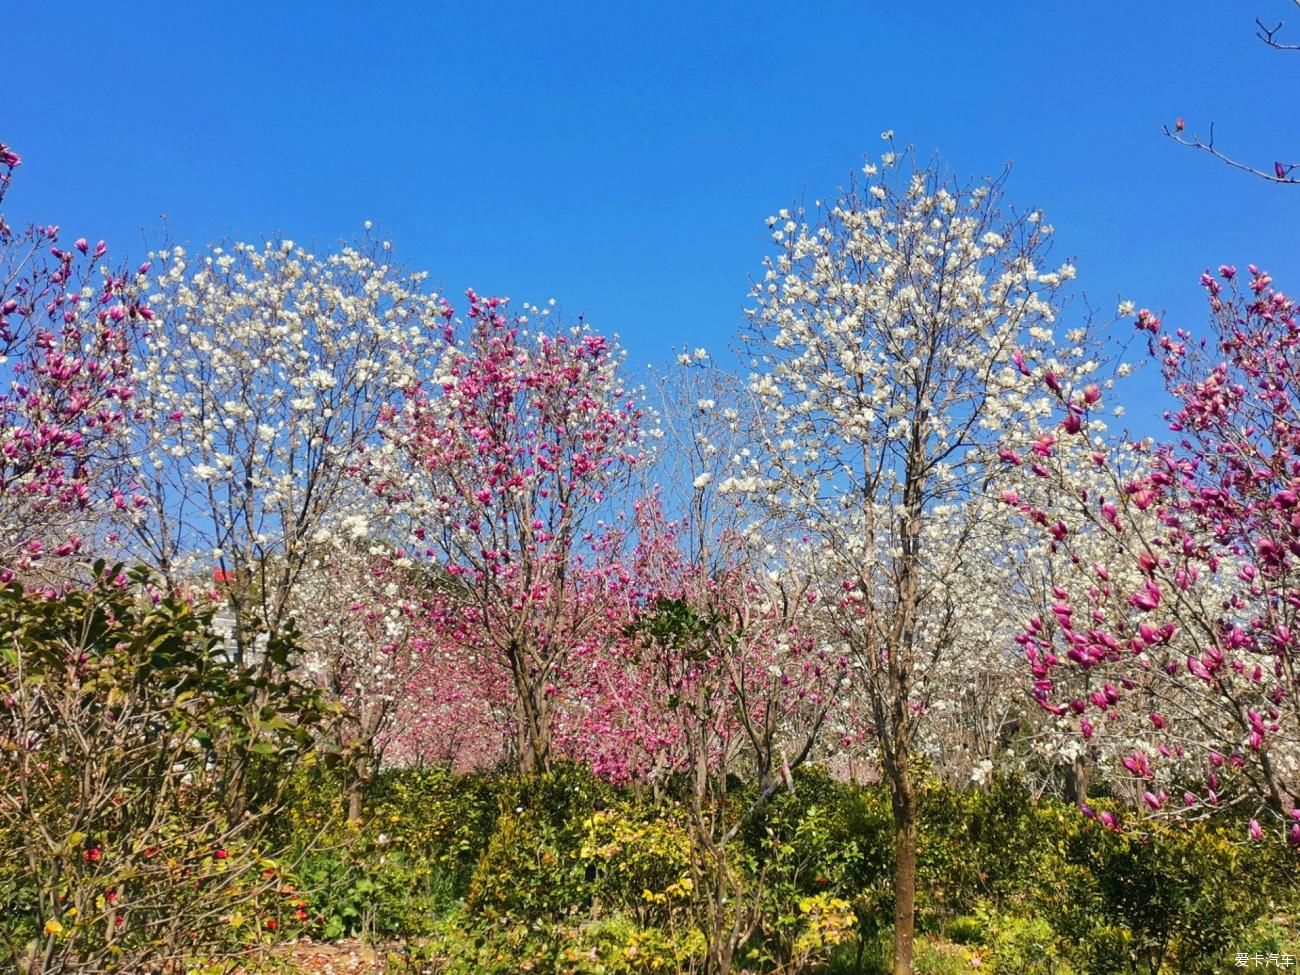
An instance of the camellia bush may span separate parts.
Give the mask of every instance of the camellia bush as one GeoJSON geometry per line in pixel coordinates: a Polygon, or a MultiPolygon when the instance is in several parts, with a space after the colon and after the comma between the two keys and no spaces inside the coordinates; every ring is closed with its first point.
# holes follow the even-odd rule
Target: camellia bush
{"type": "MultiPolygon", "coordinates": [[[[177,597],[161,594],[144,571],[126,572],[96,564],[93,585],[54,599],[12,584],[0,591],[0,864],[0,959],[22,973],[137,972],[228,952],[277,922],[283,867],[268,839],[272,818],[282,809],[288,770],[311,752],[313,729],[324,717],[319,694],[287,677],[272,679],[227,665],[218,653],[208,617],[177,597]]],[[[267,647],[284,664],[293,644],[279,639],[267,647]]]]}

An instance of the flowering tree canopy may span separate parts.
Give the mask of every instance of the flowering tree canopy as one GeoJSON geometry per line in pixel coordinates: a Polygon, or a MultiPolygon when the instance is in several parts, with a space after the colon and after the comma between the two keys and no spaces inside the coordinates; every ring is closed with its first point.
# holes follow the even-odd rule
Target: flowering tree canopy
{"type": "MultiPolygon", "coordinates": [[[[105,242],[92,245],[84,238],[62,245],[59,227],[34,225],[15,233],[0,211],[0,363],[6,382],[0,393],[0,575],[7,583],[16,572],[27,574],[82,551],[89,514],[108,488],[134,392],[131,370],[130,339],[133,328],[154,316],[138,295],[147,265],[134,274],[107,268],[105,242]]],[[[21,157],[0,143],[0,205],[4,199],[21,157]]]]}
{"type": "Polygon", "coordinates": [[[459,586],[446,592],[442,624],[464,653],[489,656],[510,672],[515,696],[520,767],[529,773],[550,767],[557,681],[571,652],[598,640],[608,618],[606,599],[626,585],[611,554],[617,537],[600,517],[642,456],[641,412],[619,378],[620,353],[610,341],[584,328],[530,333],[524,316],[507,318],[505,302],[469,293],[468,321],[459,329],[451,307],[444,307],[443,349],[430,375],[406,389],[405,404],[386,413],[385,428],[393,453],[377,457],[371,483],[394,511],[409,520],[412,542],[440,561],[459,586]]]}
{"type": "MultiPolygon", "coordinates": [[[[1139,465],[1106,464],[1111,490],[1090,493],[1066,482],[1061,485],[1062,542],[1073,550],[1089,544],[1107,553],[1105,561],[1072,560],[1076,573],[1062,582],[1053,616],[1032,620],[1022,640],[1039,681],[1038,693],[1047,708],[1076,715],[1084,736],[1132,701],[1148,716],[1148,734],[1122,760],[1150,809],[1201,812],[1229,799],[1266,808],[1289,823],[1300,792],[1300,741],[1296,725],[1296,558],[1300,551],[1300,444],[1297,440],[1295,354],[1300,335],[1293,302],[1252,266],[1247,289],[1239,288],[1235,268],[1202,276],[1215,320],[1214,343],[1196,342],[1183,329],[1167,334],[1158,318],[1144,310],[1137,317],[1179,406],[1166,416],[1175,439],[1164,445],[1138,445],[1139,465]],[[1072,672],[1089,672],[1095,691],[1063,698],[1061,678],[1072,672]],[[1173,801],[1164,788],[1179,781],[1189,786],[1173,801]]],[[[1290,823],[1288,837],[1300,844],[1300,824],[1290,823]]]]}
{"type": "Polygon", "coordinates": [[[910,972],[915,877],[916,803],[912,761],[929,688],[963,664],[953,655],[965,591],[983,584],[981,552],[990,549],[989,486],[1006,431],[1021,431],[1051,414],[1051,402],[1030,376],[1041,369],[1053,384],[1072,380],[1094,367],[1082,331],[1058,348],[1053,327],[1059,295],[1075,270],[1067,262],[1052,271],[1042,266],[1052,229],[1035,213],[1019,215],[1000,210],[1001,179],[957,186],[933,163],[922,166],[895,150],[865,167],[866,180],[814,215],[784,211],[768,220],[776,250],[755,288],[748,349],[756,365],[751,387],[762,408],[761,451],[742,464],[725,488],[760,495],[774,515],[817,540],[826,570],[838,578],[836,625],[853,650],[863,697],[893,800],[897,839],[895,972],[910,972]]]}
{"type": "Polygon", "coordinates": [[[423,274],[403,275],[388,263],[387,246],[371,242],[320,257],[287,241],[215,247],[194,261],[180,247],[158,252],[154,326],[141,338],[136,377],[136,445],[133,475],[115,499],[138,553],[165,574],[173,585],[188,581],[197,566],[217,564],[223,577],[219,594],[235,617],[235,640],[241,657],[257,632],[272,633],[285,622],[295,581],[315,550],[336,535],[358,538],[368,535],[370,496],[350,475],[360,449],[377,441],[380,415],[414,385],[436,299],[421,290],[423,274]]]}

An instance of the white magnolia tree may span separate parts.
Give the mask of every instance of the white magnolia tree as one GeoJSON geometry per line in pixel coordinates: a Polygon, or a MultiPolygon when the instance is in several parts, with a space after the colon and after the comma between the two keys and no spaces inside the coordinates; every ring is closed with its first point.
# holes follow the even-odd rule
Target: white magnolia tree
{"type": "Polygon", "coordinates": [[[364,787],[381,765],[413,677],[423,667],[428,651],[424,605],[433,583],[404,552],[361,539],[336,538],[317,549],[300,574],[289,606],[301,633],[304,667],[314,682],[345,706],[335,720],[333,739],[348,767],[347,818],[351,820],[361,817],[364,787]]]}
{"type": "Polygon", "coordinates": [[[990,583],[986,554],[999,544],[997,478],[1009,468],[997,456],[1004,439],[1050,421],[1053,400],[1031,373],[1053,372],[1053,382],[1082,387],[1082,376],[1094,367],[1081,332],[1057,345],[1054,327],[1060,295],[1075,269],[1044,266],[1052,229],[1035,213],[1020,215],[1001,210],[1002,178],[958,185],[934,162],[924,164],[894,150],[889,132],[890,150],[833,203],[810,214],[784,211],[769,219],[775,250],[754,290],[748,346],[763,425],[760,451],[742,462],[725,487],[761,497],[772,514],[820,545],[824,565],[839,578],[841,598],[829,609],[854,656],[857,688],[892,801],[897,848],[894,971],[911,973],[917,840],[917,799],[914,762],[930,696],[980,665],[965,613],[973,594],[990,583]]]}
{"type": "Polygon", "coordinates": [[[193,259],[178,247],[156,254],[155,320],[138,353],[134,468],[117,500],[136,554],[157,568],[173,587],[188,584],[199,574],[214,576],[215,592],[233,617],[236,657],[243,661],[258,633],[274,633],[287,621],[302,572],[335,537],[360,538],[371,532],[372,494],[350,474],[366,446],[376,444],[379,420],[414,383],[427,343],[428,326],[438,313],[437,297],[422,290],[423,274],[404,274],[389,263],[389,245],[369,240],[322,256],[287,241],[215,247],[193,259]]]}

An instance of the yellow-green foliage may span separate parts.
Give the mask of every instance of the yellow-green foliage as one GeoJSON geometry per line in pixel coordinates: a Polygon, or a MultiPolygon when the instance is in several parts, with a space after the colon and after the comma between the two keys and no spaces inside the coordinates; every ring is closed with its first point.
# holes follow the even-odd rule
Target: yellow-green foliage
{"type": "Polygon", "coordinates": [[[681,920],[695,893],[690,838],[684,823],[664,815],[638,812],[635,808],[621,805],[596,812],[585,822],[586,832],[578,855],[581,861],[594,869],[597,896],[600,906],[607,910],[627,912],[640,923],[664,925],[681,920]]]}

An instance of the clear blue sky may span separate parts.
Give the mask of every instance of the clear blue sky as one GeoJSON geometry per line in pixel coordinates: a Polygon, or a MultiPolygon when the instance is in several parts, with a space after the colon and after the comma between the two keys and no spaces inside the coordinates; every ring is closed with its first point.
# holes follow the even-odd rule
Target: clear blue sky
{"type": "Polygon", "coordinates": [[[1215,119],[1221,145],[1263,165],[1300,158],[1300,55],[1268,51],[1254,36],[1254,17],[1295,19],[1290,41],[1300,42],[1300,11],[1286,0],[1074,3],[831,2],[487,3],[183,2],[86,5],[13,0],[3,10],[6,79],[0,92],[0,138],[25,156],[8,205],[10,222],[55,222],[72,234],[107,238],[116,253],[138,257],[167,214],[171,236],[192,245],[278,233],[325,247],[372,219],[406,259],[452,295],[469,287],[536,302],[555,296],[569,317],[581,310],[599,329],[620,333],[635,365],[666,361],[682,344],[726,347],[739,328],[748,282],[765,251],[764,217],[783,205],[831,194],[879,143],[884,128],[967,176],[991,174],[1012,160],[1011,202],[1042,208],[1058,231],[1057,255],[1075,257],[1090,302],[1108,315],[1120,295],[1169,312],[1168,321],[1201,327],[1205,320],[1197,277],[1209,264],[1260,262],[1286,288],[1300,290],[1296,229],[1300,189],[1270,186],[1165,140],[1159,126],[1180,114],[1198,131],[1215,119]]]}

